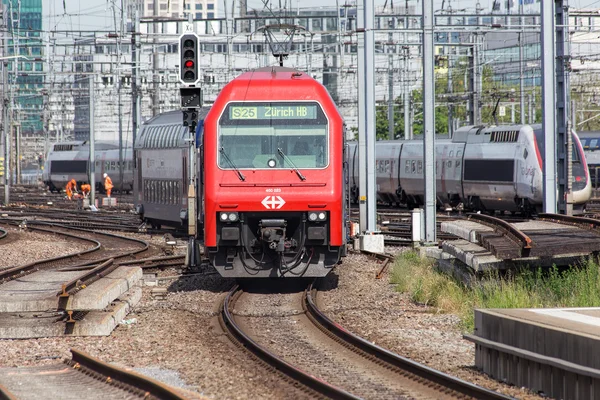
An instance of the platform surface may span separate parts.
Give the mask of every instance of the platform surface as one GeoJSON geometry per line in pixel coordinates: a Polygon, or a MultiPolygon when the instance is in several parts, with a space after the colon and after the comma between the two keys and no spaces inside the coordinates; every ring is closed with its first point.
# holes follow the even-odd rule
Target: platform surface
{"type": "Polygon", "coordinates": [[[533,309],[498,309],[488,310],[499,314],[529,322],[530,323],[573,332],[600,338],[600,307],[592,307],[590,308],[553,308],[549,309],[545,308],[533,309]]]}

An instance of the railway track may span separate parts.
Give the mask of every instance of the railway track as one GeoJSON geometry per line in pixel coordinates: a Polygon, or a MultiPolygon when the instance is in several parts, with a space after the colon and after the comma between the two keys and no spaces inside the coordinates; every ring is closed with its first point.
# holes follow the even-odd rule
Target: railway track
{"type": "MultiPolygon", "coordinates": [[[[9,200],[11,205],[25,204],[31,206],[43,207],[60,205],[62,209],[76,209],[79,203],[75,200],[67,200],[64,192],[54,193],[46,190],[45,187],[37,186],[14,185],[10,187],[9,200]]],[[[113,192],[113,198],[117,198],[117,205],[109,208],[117,210],[128,210],[132,209],[133,199],[133,194],[113,192]]],[[[96,198],[100,199],[106,195],[96,192],[96,198]]],[[[0,184],[0,192],[4,192],[4,186],[0,184]]],[[[3,203],[4,198],[0,197],[0,203],[3,203]]]]}
{"type": "Polygon", "coordinates": [[[81,228],[91,230],[106,230],[135,233],[160,234],[164,234],[169,233],[173,235],[181,235],[182,233],[175,229],[151,229],[141,222],[139,216],[131,213],[118,213],[107,211],[92,212],[80,210],[66,210],[54,208],[44,209],[30,207],[25,209],[21,207],[12,206],[3,208],[3,217],[17,221],[32,220],[77,228],[81,228]]]}
{"type": "MultiPolygon", "coordinates": [[[[111,259],[118,260],[131,257],[147,252],[149,246],[147,242],[139,240],[106,233],[70,228],[45,223],[30,221],[25,228],[32,230],[49,234],[58,234],[73,240],[85,241],[93,245],[91,248],[63,256],[38,261],[0,271],[0,284],[26,275],[37,271],[58,268],[71,269],[76,268],[89,269],[111,259]],[[102,237],[102,243],[98,241],[98,237],[102,237]]],[[[5,219],[0,219],[0,223],[17,225],[16,221],[9,221],[5,219]]]]}
{"type": "MultiPolygon", "coordinates": [[[[257,316],[244,314],[244,307],[239,300],[252,301],[251,296],[268,296],[263,294],[246,293],[238,286],[232,289],[223,302],[220,317],[222,326],[235,341],[276,372],[283,375],[293,386],[302,385],[306,393],[340,399],[419,397],[446,399],[455,398],[504,399],[509,398],[432,369],[387,351],[349,332],[325,316],[316,305],[317,288],[311,284],[304,292],[287,294],[291,301],[301,299],[302,312],[298,313],[296,304],[281,306],[278,311],[270,310],[260,311],[267,314],[273,313],[288,319],[287,324],[279,318],[270,323],[266,320],[255,321],[257,316]],[[294,343],[293,349],[283,345],[283,350],[270,350],[271,344],[282,341],[294,343]],[[268,329],[267,337],[255,329],[268,329]],[[300,332],[292,332],[298,328],[300,332]]],[[[273,303],[280,304],[285,300],[276,298],[263,300],[265,304],[273,303]]]]}
{"type": "Polygon", "coordinates": [[[521,220],[510,221],[480,214],[471,214],[467,217],[492,228],[494,232],[478,232],[477,237],[478,241],[498,258],[505,259],[511,259],[525,257],[540,257],[574,253],[590,253],[600,250],[598,243],[600,239],[600,220],[590,218],[541,213],[536,218],[525,223],[521,220]],[[537,222],[548,222],[554,225],[532,227],[537,222]],[[556,224],[565,226],[557,229],[556,224]]]}
{"type": "Polygon", "coordinates": [[[186,397],[179,393],[175,389],[153,379],[122,368],[106,363],[83,352],[71,349],[72,358],[62,364],[14,369],[10,369],[10,373],[0,374],[0,398],[10,400],[30,398],[40,399],[47,398],[103,400],[120,399],[138,399],[182,400],[186,397]]]}

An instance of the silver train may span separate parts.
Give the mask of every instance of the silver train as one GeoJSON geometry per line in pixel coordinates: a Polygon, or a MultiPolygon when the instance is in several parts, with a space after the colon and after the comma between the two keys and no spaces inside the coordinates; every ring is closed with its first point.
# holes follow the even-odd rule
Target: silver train
{"type": "MultiPolygon", "coordinates": [[[[75,179],[79,185],[90,182],[89,145],[88,141],[69,141],[71,142],[54,143],[51,148],[46,158],[42,176],[44,184],[53,192],[59,192],[64,189],[68,180],[75,179]]],[[[119,166],[119,145],[111,142],[95,142],[95,174],[96,190],[104,191],[103,182],[103,174],[108,173],[114,183],[114,191],[121,190],[119,166]]],[[[123,164],[124,168],[123,179],[123,192],[129,192],[133,190],[133,161],[131,145],[123,147],[123,164]]]]}
{"type": "MultiPolygon", "coordinates": [[[[452,139],[437,139],[435,147],[436,169],[436,194],[438,206],[448,205],[454,207],[461,205],[466,209],[480,211],[506,211],[532,213],[541,211],[544,199],[543,192],[544,137],[541,125],[515,125],[511,126],[469,126],[458,129],[452,139]]],[[[376,180],[377,200],[382,203],[401,204],[414,208],[424,204],[423,163],[423,140],[404,141],[376,141],[376,180]]],[[[583,211],[585,204],[591,197],[591,182],[582,145],[577,135],[573,133],[572,149],[573,159],[573,196],[574,210],[583,211]]],[[[349,156],[351,199],[356,202],[358,195],[358,146],[356,142],[350,144],[349,156]]]]}
{"type": "MultiPolygon", "coordinates": [[[[187,227],[188,221],[187,213],[188,209],[187,200],[190,168],[189,155],[189,140],[191,136],[189,128],[182,126],[182,112],[178,110],[160,114],[144,122],[136,138],[135,144],[136,158],[134,168],[135,177],[134,194],[134,202],[136,210],[142,220],[155,228],[166,226],[181,228],[187,227]]],[[[198,119],[203,120],[210,107],[198,109],[198,119]]]]}
{"type": "Polygon", "coordinates": [[[586,132],[578,132],[578,135],[582,143],[589,170],[592,187],[598,189],[600,186],[600,132],[596,131],[590,131],[586,132]]]}

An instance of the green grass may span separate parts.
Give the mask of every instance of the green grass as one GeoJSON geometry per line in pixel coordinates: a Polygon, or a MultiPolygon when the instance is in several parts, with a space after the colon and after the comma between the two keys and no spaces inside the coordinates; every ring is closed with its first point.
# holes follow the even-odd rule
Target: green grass
{"type": "Polygon", "coordinates": [[[395,284],[398,291],[409,293],[413,301],[434,307],[440,312],[452,313],[460,316],[465,331],[472,331],[474,327],[474,308],[529,308],[552,307],[600,307],[600,271],[598,259],[593,257],[582,259],[578,265],[562,271],[555,267],[533,271],[525,271],[506,277],[492,277],[484,278],[469,287],[435,270],[433,260],[421,259],[416,252],[407,252],[397,257],[391,274],[391,283],[395,284]]]}

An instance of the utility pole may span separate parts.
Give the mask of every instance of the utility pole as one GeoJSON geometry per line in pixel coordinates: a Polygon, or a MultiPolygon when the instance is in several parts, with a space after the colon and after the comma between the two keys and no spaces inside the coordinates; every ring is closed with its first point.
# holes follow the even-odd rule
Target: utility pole
{"type": "Polygon", "coordinates": [[[139,24],[138,11],[136,6],[133,16],[131,37],[132,51],[132,129],[132,140],[134,145],[139,125],[141,115],[140,99],[139,90],[140,86],[139,77],[139,71],[138,54],[140,45],[137,40],[137,37],[139,33],[139,24]]]}
{"type": "Polygon", "coordinates": [[[95,206],[95,193],[96,189],[95,174],[95,141],[94,118],[94,76],[92,73],[89,78],[89,134],[90,150],[89,154],[90,166],[90,184],[91,188],[90,195],[90,206],[95,206]]]}
{"type": "Polygon", "coordinates": [[[21,123],[22,117],[19,110],[17,113],[18,116],[17,121],[19,122],[14,123],[15,145],[15,155],[16,153],[15,162],[15,184],[21,184],[21,142],[21,123]]]}
{"type": "Polygon", "coordinates": [[[453,119],[454,119],[453,115],[454,107],[452,98],[453,88],[452,73],[451,73],[453,65],[453,58],[452,52],[453,48],[452,47],[446,52],[447,56],[447,80],[448,102],[449,102],[448,107],[448,134],[449,138],[453,138],[454,128],[454,123],[453,119]]]}
{"type": "Polygon", "coordinates": [[[479,104],[480,89],[478,84],[479,80],[479,62],[478,58],[479,54],[478,49],[479,35],[476,33],[472,35],[474,36],[473,45],[470,50],[471,54],[469,61],[469,71],[470,69],[469,78],[469,121],[471,125],[477,125],[481,124],[481,120],[479,104]]]}
{"type": "Polygon", "coordinates": [[[569,28],[568,1],[556,0],[555,5],[556,37],[556,125],[557,164],[558,186],[558,211],[569,215],[573,215],[572,170],[572,139],[570,121],[570,41],[569,28]]]}
{"type": "Polygon", "coordinates": [[[551,0],[540,3],[542,18],[541,47],[542,71],[542,111],[543,129],[545,137],[544,143],[545,155],[543,175],[544,179],[544,211],[547,213],[557,213],[557,178],[556,153],[557,145],[555,112],[556,102],[555,91],[556,87],[555,82],[556,71],[555,66],[555,26],[554,15],[555,0],[551,0]]]}
{"type": "Polygon", "coordinates": [[[528,96],[529,100],[528,102],[529,104],[529,124],[531,124],[535,123],[535,113],[534,100],[534,96],[531,92],[528,96]]]}
{"type": "Polygon", "coordinates": [[[423,39],[422,55],[423,73],[423,119],[424,143],[423,150],[425,194],[425,241],[430,244],[436,242],[436,187],[435,164],[435,94],[434,67],[433,63],[434,57],[433,35],[434,23],[433,2],[423,1],[422,5],[423,21],[422,19],[423,39]]]}
{"type": "Polygon", "coordinates": [[[124,176],[123,159],[123,132],[122,109],[122,74],[121,63],[122,51],[123,25],[124,12],[123,5],[123,0],[120,1],[120,17],[117,30],[117,23],[116,12],[113,4],[113,11],[115,27],[117,51],[117,87],[118,131],[119,155],[118,169],[119,171],[119,193],[123,194],[123,180],[124,176]]]}
{"type": "Polygon", "coordinates": [[[520,118],[521,124],[525,124],[525,98],[523,60],[524,62],[524,28],[523,7],[523,2],[521,1],[519,5],[519,14],[521,15],[519,19],[521,31],[518,35],[519,57],[519,72],[520,94],[520,118]]]}
{"type": "MultiPolygon", "coordinates": [[[[3,142],[4,146],[3,150],[4,164],[4,205],[7,206],[10,201],[10,165],[9,161],[10,149],[10,145],[9,132],[10,128],[9,117],[9,98],[7,97],[8,79],[8,62],[4,61],[3,66],[3,119],[2,123],[3,133],[3,142]]],[[[3,37],[2,42],[3,54],[6,54],[6,39],[3,37]]]]}
{"type": "MultiPolygon", "coordinates": [[[[5,193],[4,200],[4,204],[8,205],[9,201],[8,180],[6,157],[7,157],[8,117],[8,100],[7,96],[8,78],[8,61],[2,61],[2,97],[1,101],[2,109],[2,148],[3,180],[5,193]]],[[[0,52],[3,58],[6,56],[6,40],[5,35],[7,31],[6,5],[0,4],[0,9],[2,17],[0,26],[2,34],[0,52]]]]}
{"type": "MultiPolygon", "coordinates": [[[[393,88],[394,84],[393,79],[393,57],[391,53],[388,57],[388,136],[389,140],[395,139],[395,125],[394,121],[395,117],[394,112],[394,92],[393,88]]],[[[392,39],[390,33],[390,42],[392,39]]]]}
{"type": "Polygon", "coordinates": [[[375,84],[374,51],[375,44],[374,31],[374,0],[362,0],[363,7],[358,6],[357,12],[358,32],[360,32],[358,42],[358,65],[359,77],[363,77],[359,81],[359,199],[360,230],[366,234],[361,236],[361,250],[368,250],[378,252],[383,251],[383,235],[376,235],[377,226],[376,215],[375,164],[375,130],[376,126],[375,119],[375,84]]]}
{"type": "MultiPolygon", "coordinates": [[[[160,78],[158,73],[160,66],[160,60],[158,51],[159,41],[158,34],[160,22],[157,22],[159,14],[159,0],[153,0],[153,12],[154,18],[153,25],[153,40],[152,55],[153,59],[152,80],[153,85],[152,102],[152,116],[157,116],[160,112],[160,103],[159,88],[160,78]]],[[[192,12],[190,9],[190,16],[192,12]]]]}
{"type": "Polygon", "coordinates": [[[409,65],[409,58],[408,56],[410,49],[407,45],[402,47],[403,57],[403,67],[402,72],[403,85],[404,117],[404,140],[412,139],[412,119],[411,106],[410,91],[409,86],[410,80],[408,79],[410,70],[409,65]]]}

